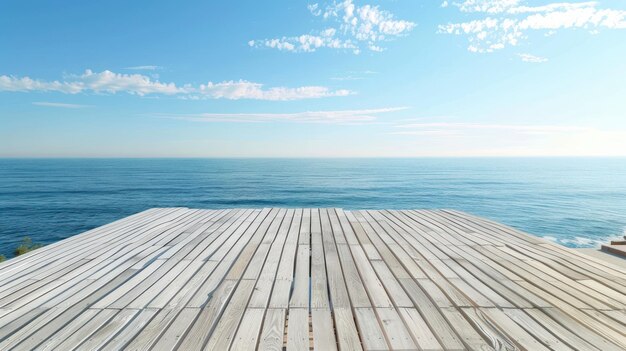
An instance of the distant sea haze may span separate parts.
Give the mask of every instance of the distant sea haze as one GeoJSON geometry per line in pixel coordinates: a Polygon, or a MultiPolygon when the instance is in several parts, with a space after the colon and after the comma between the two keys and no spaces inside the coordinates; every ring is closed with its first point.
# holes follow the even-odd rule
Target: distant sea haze
{"type": "Polygon", "coordinates": [[[591,247],[623,235],[626,224],[626,158],[425,158],[421,159],[0,159],[0,253],[11,258],[14,249],[26,235],[36,243],[48,244],[152,207],[228,208],[291,207],[339,207],[347,209],[421,209],[444,208],[457,209],[498,221],[529,233],[572,247],[591,247]]]}

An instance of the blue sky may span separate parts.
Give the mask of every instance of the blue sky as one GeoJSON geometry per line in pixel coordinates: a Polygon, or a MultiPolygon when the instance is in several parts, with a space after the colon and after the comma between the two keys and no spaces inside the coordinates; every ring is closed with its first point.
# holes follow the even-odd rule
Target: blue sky
{"type": "Polygon", "coordinates": [[[320,2],[290,1],[166,2],[162,1],[52,2],[20,0],[0,3],[0,157],[336,157],[626,155],[626,2],[620,1],[459,0],[455,1],[356,1],[320,2]]]}

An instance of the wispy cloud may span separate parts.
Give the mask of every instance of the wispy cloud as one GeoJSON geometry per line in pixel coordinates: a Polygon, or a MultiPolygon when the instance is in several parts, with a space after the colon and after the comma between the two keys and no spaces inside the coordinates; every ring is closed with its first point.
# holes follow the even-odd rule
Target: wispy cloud
{"type": "Polygon", "coordinates": [[[163,94],[170,95],[179,94],[187,92],[187,87],[178,87],[173,83],[162,83],[158,81],[153,81],[149,77],[138,74],[119,74],[106,70],[98,73],[87,69],[82,75],[67,75],[64,80],[49,81],[34,79],[28,77],[0,76],[0,91],[20,91],[24,92],[33,91],[50,91],[71,94],[75,94],[83,92],[110,93],[125,92],[142,96],[149,94],[163,94]]]}
{"type": "Polygon", "coordinates": [[[522,61],[530,63],[543,63],[548,61],[548,59],[546,58],[533,55],[529,54],[518,54],[518,55],[522,61]]]}
{"type": "Polygon", "coordinates": [[[251,40],[247,43],[252,47],[264,47],[291,52],[314,52],[321,48],[349,50],[358,55],[364,49],[376,52],[384,51],[383,47],[378,44],[393,38],[405,35],[417,25],[413,22],[395,19],[394,15],[385,10],[381,10],[378,6],[368,5],[356,6],[352,0],[344,0],[322,8],[318,3],[307,5],[312,16],[319,17],[325,22],[331,25],[323,29],[300,35],[258,40],[251,40]]]}
{"type": "Polygon", "coordinates": [[[87,69],[82,75],[68,75],[62,80],[49,81],[34,79],[28,77],[0,76],[0,91],[30,92],[34,91],[47,92],[59,92],[68,94],[89,93],[106,93],[113,94],[121,92],[142,96],[149,95],[170,95],[190,99],[229,99],[233,100],[246,99],[279,101],[344,96],[353,94],[353,92],[345,89],[333,90],[327,87],[320,86],[284,87],[275,87],[265,88],[263,84],[241,80],[237,81],[209,82],[205,84],[196,85],[188,84],[178,85],[174,83],[164,83],[141,74],[120,74],[106,70],[98,73],[87,69]]]}
{"type": "Polygon", "coordinates": [[[263,84],[240,80],[241,81],[229,81],[217,83],[210,82],[199,86],[190,97],[197,98],[202,98],[207,97],[217,99],[221,98],[234,100],[243,99],[270,100],[278,101],[283,100],[293,100],[343,96],[347,96],[353,94],[351,91],[343,89],[339,90],[332,90],[326,87],[318,86],[307,86],[295,88],[280,87],[264,88],[263,84]]]}
{"type": "Polygon", "coordinates": [[[626,10],[598,8],[598,2],[575,2],[567,1],[551,3],[540,6],[527,6],[523,0],[466,0],[452,3],[457,9],[463,12],[478,14],[478,18],[470,21],[440,25],[438,31],[442,33],[467,36],[469,44],[468,51],[483,53],[502,49],[508,46],[514,46],[527,39],[530,32],[539,31],[552,35],[558,30],[580,28],[595,31],[602,29],[626,29],[626,10]]]}
{"type": "Polygon", "coordinates": [[[163,68],[161,66],[153,65],[143,65],[141,66],[136,66],[126,67],[123,69],[130,70],[145,70],[150,71],[159,70],[163,68]]]}
{"type": "Polygon", "coordinates": [[[38,106],[53,107],[60,108],[77,109],[81,108],[90,107],[89,105],[73,104],[67,103],[47,102],[34,102],[31,104],[38,106]]]}
{"type": "Polygon", "coordinates": [[[175,115],[161,114],[156,117],[177,119],[198,122],[232,122],[247,123],[280,122],[313,123],[346,124],[354,124],[373,123],[380,117],[378,115],[404,110],[408,107],[393,107],[389,108],[350,110],[318,111],[311,111],[288,113],[207,113],[187,115],[175,115]]]}

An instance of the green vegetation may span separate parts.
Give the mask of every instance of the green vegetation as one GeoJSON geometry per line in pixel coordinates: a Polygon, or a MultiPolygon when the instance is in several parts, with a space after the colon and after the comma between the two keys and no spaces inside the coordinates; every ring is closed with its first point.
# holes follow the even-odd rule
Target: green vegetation
{"type": "Polygon", "coordinates": [[[16,256],[18,256],[42,247],[44,245],[38,244],[33,244],[32,240],[28,237],[24,237],[21,244],[16,248],[14,252],[16,256]]]}
{"type": "MultiPolygon", "coordinates": [[[[42,244],[33,243],[31,239],[28,237],[24,237],[21,243],[14,251],[15,256],[18,256],[34,250],[39,248],[43,246],[42,244]]],[[[0,263],[6,260],[7,259],[5,255],[1,254],[0,255],[0,263]]]]}

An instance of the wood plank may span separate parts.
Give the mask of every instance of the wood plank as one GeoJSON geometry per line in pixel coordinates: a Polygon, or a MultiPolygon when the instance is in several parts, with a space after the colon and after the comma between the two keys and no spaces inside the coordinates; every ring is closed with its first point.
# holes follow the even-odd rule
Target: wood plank
{"type": "Polygon", "coordinates": [[[302,308],[289,308],[287,336],[287,350],[292,351],[309,350],[309,314],[308,309],[302,308]]]}
{"type": "Polygon", "coordinates": [[[381,325],[389,343],[392,349],[401,350],[410,350],[417,349],[417,346],[399,314],[394,308],[377,308],[376,312],[381,322],[381,325]]]}
{"type": "Polygon", "coordinates": [[[182,340],[179,347],[184,350],[201,350],[204,346],[205,342],[212,333],[213,327],[219,319],[222,311],[230,299],[237,282],[234,280],[224,280],[212,295],[207,305],[203,307],[198,317],[182,340]]]}
{"type": "Polygon", "coordinates": [[[183,308],[175,317],[170,325],[163,332],[157,341],[152,345],[152,350],[174,350],[178,344],[182,339],[183,336],[200,312],[200,308],[183,308]]]}
{"type": "Polygon", "coordinates": [[[342,265],[346,284],[350,298],[350,303],[353,308],[365,307],[371,307],[371,303],[355,262],[352,255],[349,245],[345,244],[341,244],[336,246],[342,265]]]}
{"type": "Polygon", "coordinates": [[[334,308],[334,320],[336,329],[338,346],[340,350],[362,350],[362,348],[352,311],[348,308],[334,308]]]}
{"type": "Polygon", "coordinates": [[[150,216],[144,216],[143,220],[138,220],[132,216],[128,218],[128,224],[126,218],[70,238],[48,245],[15,258],[3,263],[2,269],[0,272],[0,292],[3,288],[11,286],[11,281],[16,281],[46,264],[49,268],[51,262],[63,263],[65,258],[78,253],[83,257],[87,252],[80,250],[98,239],[93,237],[99,234],[104,234],[110,239],[114,239],[118,235],[131,233],[138,228],[141,228],[145,221],[152,222],[155,227],[170,218],[171,213],[185,213],[188,211],[181,209],[162,209],[155,214],[151,211],[150,216]],[[75,250],[67,252],[58,250],[59,246],[69,249],[75,250]],[[118,222],[126,225],[118,225],[118,222]]]}
{"type": "MultiPolygon", "coordinates": [[[[539,323],[549,330],[561,340],[573,348],[579,350],[599,350],[599,348],[595,346],[577,334],[567,329],[546,314],[540,309],[526,309],[525,311],[539,323]]],[[[581,330],[581,328],[577,328],[577,330],[581,330]]]]}
{"type": "Polygon", "coordinates": [[[100,261],[95,263],[103,266],[99,267],[95,265],[84,265],[70,274],[66,275],[63,279],[47,286],[45,290],[39,290],[25,299],[20,299],[18,303],[13,303],[11,308],[14,313],[8,314],[0,319],[0,326],[23,314],[28,310],[41,306],[51,305],[54,301],[65,300],[65,295],[70,294],[78,289],[86,291],[80,284],[86,281],[84,279],[90,276],[94,278],[89,282],[100,281],[107,282],[99,278],[105,275],[117,275],[120,271],[120,267],[125,267],[125,265],[133,262],[127,260],[143,250],[143,247],[138,247],[136,250],[130,251],[119,257],[119,261],[100,261]],[[96,268],[100,268],[97,275],[90,275],[96,268]],[[71,275],[73,279],[65,281],[71,275]],[[120,262],[125,263],[120,266],[120,262]],[[20,306],[23,307],[15,309],[20,306]]]}
{"type": "Polygon", "coordinates": [[[540,350],[550,350],[543,345],[536,339],[517,324],[499,309],[493,308],[482,308],[478,311],[493,323],[499,327],[501,331],[509,336],[516,344],[525,349],[540,350]]]}
{"type": "Polygon", "coordinates": [[[246,303],[249,299],[254,287],[255,281],[249,280],[241,280],[230,301],[225,307],[224,311],[209,338],[206,348],[213,350],[224,350],[229,348],[233,340],[238,327],[246,309],[246,303]]]}
{"type": "Polygon", "coordinates": [[[443,348],[435,336],[430,329],[426,322],[415,308],[399,308],[399,311],[407,327],[420,349],[425,350],[443,350],[443,348]]]}
{"type": "Polygon", "coordinates": [[[364,349],[487,350],[491,349],[620,350],[626,347],[626,289],[626,275],[618,268],[494,222],[455,211],[424,210],[408,211],[344,211],[340,209],[264,209],[202,210],[172,208],[147,211],[54,244],[0,265],[0,314],[0,349],[151,349],[155,350],[246,349],[364,349]]]}
{"type": "Polygon", "coordinates": [[[186,305],[189,307],[201,307],[205,305],[211,297],[213,292],[225,279],[230,280],[238,280],[245,268],[244,263],[247,264],[250,257],[256,248],[256,244],[251,241],[255,235],[264,235],[271,222],[278,211],[272,210],[264,209],[245,230],[240,236],[228,240],[223,247],[225,252],[217,265],[210,275],[195,292],[193,296],[186,305]]]}
{"type": "Polygon", "coordinates": [[[478,309],[470,308],[462,308],[461,311],[465,317],[492,347],[497,350],[512,350],[519,349],[514,341],[495,324],[488,319],[478,309]]]}
{"type": "Polygon", "coordinates": [[[263,324],[263,328],[261,333],[259,345],[259,350],[280,351],[283,349],[283,343],[285,331],[286,313],[286,309],[282,308],[272,308],[267,310],[263,324]]]}
{"type": "Polygon", "coordinates": [[[322,241],[324,252],[326,267],[327,281],[329,292],[330,304],[335,308],[345,308],[349,309],[351,305],[349,296],[344,278],[343,269],[339,260],[339,256],[335,242],[335,236],[331,227],[327,209],[321,209],[320,213],[322,228],[322,241]]]}
{"type": "Polygon", "coordinates": [[[366,254],[362,247],[356,246],[351,246],[351,251],[366,290],[370,296],[371,302],[374,307],[393,307],[392,303],[382,283],[378,277],[371,263],[368,259],[366,254]]]}
{"type": "Polygon", "coordinates": [[[388,347],[385,336],[382,330],[377,317],[373,309],[371,308],[356,308],[354,312],[357,326],[363,349],[372,351],[377,350],[383,350],[388,349],[388,347]]]}
{"type": "Polygon", "coordinates": [[[248,304],[248,307],[257,308],[267,308],[269,301],[277,276],[279,266],[289,231],[293,232],[298,227],[292,226],[292,222],[294,215],[294,210],[288,210],[281,224],[276,237],[271,246],[264,264],[257,281],[254,291],[248,304]]]}
{"type": "Polygon", "coordinates": [[[239,322],[238,330],[234,338],[231,348],[233,350],[255,350],[259,340],[259,336],[265,313],[265,309],[255,308],[247,308],[240,323],[239,322]]]}
{"type": "Polygon", "coordinates": [[[173,322],[179,314],[181,310],[177,309],[161,309],[139,333],[134,338],[126,348],[133,349],[149,349],[155,345],[160,337],[171,327],[173,322]]]}
{"type": "MultiPolygon", "coordinates": [[[[387,266],[383,261],[373,261],[372,264],[378,276],[389,295],[395,307],[413,307],[413,302],[407,294],[403,289],[401,285],[387,266]]],[[[410,279],[409,277],[404,279],[410,279]]]]}
{"type": "Polygon", "coordinates": [[[419,312],[422,317],[427,323],[443,347],[448,350],[460,350],[464,349],[463,343],[442,314],[439,308],[438,309],[413,279],[400,279],[400,282],[413,301],[415,307],[419,312]]]}
{"type": "MultiPolygon", "coordinates": [[[[257,246],[250,258],[245,256],[239,260],[248,260],[246,267],[234,292],[231,300],[225,307],[224,311],[209,338],[206,348],[211,349],[224,350],[229,348],[233,342],[236,333],[241,320],[245,316],[246,306],[250,299],[257,281],[271,248],[277,237],[282,233],[284,237],[289,226],[290,218],[288,225],[283,225],[286,215],[287,210],[281,209],[268,227],[264,235],[258,237],[251,241],[251,247],[257,246]]],[[[258,324],[256,330],[246,330],[241,339],[248,346],[251,336],[247,333],[259,335],[258,334],[262,325],[258,324]]],[[[249,327],[256,322],[261,322],[263,317],[262,312],[260,316],[256,315],[247,321],[249,327]]],[[[275,264],[271,270],[277,269],[277,260],[275,264]]],[[[235,278],[232,270],[228,276],[235,278]]],[[[282,242],[279,242],[278,247],[282,248],[282,242]]]]}
{"type": "Polygon", "coordinates": [[[311,312],[312,325],[313,343],[315,350],[329,350],[327,351],[337,350],[337,343],[333,329],[333,321],[331,315],[330,309],[321,308],[323,309],[312,309],[311,312]]]}
{"type": "Polygon", "coordinates": [[[318,209],[314,209],[311,212],[311,273],[311,293],[310,304],[311,308],[329,308],[329,303],[328,284],[326,271],[326,267],[322,237],[320,217],[318,209]]]}
{"type": "Polygon", "coordinates": [[[144,327],[154,316],[159,310],[153,309],[144,309],[138,313],[136,317],[119,332],[115,335],[112,338],[102,349],[107,351],[114,350],[119,350],[124,348],[144,327]]]}
{"type": "Polygon", "coordinates": [[[80,349],[85,350],[97,350],[99,349],[128,324],[132,321],[139,311],[135,309],[125,309],[120,311],[115,315],[99,329],[80,345],[80,349]]]}
{"type": "MultiPolygon", "coordinates": [[[[292,285],[294,280],[298,250],[298,243],[302,221],[302,209],[296,209],[289,230],[281,256],[275,279],[274,286],[271,294],[269,308],[280,308],[284,309],[288,307],[290,298],[292,285]]],[[[305,275],[308,276],[308,268],[307,266],[305,275]]],[[[308,267],[308,252],[306,264],[308,267]]],[[[306,283],[308,286],[308,277],[306,283]]],[[[304,274],[300,271],[300,275],[304,274]]]]}
{"type": "Polygon", "coordinates": [[[77,330],[62,341],[62,342],[55,346],[55,349],[62,350],[67,350],[74,349],[84,341],[97,330],[114,316],[118,312],[115,310],[110,310],[100,310],[94,317],[84,324],[77,330]]]}
{"type": "Polygon", "coordinates": [[[550,331],[530,317],[524,310],[518,309],[503,309],[502,312],[508,317],[515,322],[545,346],[552,350],[572,350],[572,348],[551,334],[550,331]]]}
{"type": "Polygon", "coordinates": [[[101,311],[98,309],[89,309],[82,313],[60,330],[56,333],[37,346],[32,344],[30,345],[32,348],[37,347],[41,350],[53,350],[57,348],[60,343],[61,343],[71,335],[81,328],[98,314],[101,311]]]}
{"type": "Polygon", "coordinates": [[[72,289],[76,288],[72,295],[61,294],[46,302],[55,307],[35,309],[36,314],[25,313],[11,323],[0,328],[0,336],[5,339],[0,343],[0,349],[21,342],[27,342],[35,345],[41,342],[57,331],[112,289],[128,279],[135,272],[127,270],[125,265],[121,265],[97,281],[85,280],[75,285],[72,289]]]}
{"type": "MultiPolygon", "coordinates": [[[[183,289],[198,272],[202,270],[203,266],[207,265],[207,262],[197,261],[192,261],[187,263],[182,271],[175,278],[171,279],[165,288],[155,293],[155,297],[146,305],[141,305],[153,308],[165,308],[175,295],[176,296],[183,289]]],[[[212,262],[208,266],[213,266],[216,264],[212,262]]],[[[185,263],[180,263],[178,264],[182,265],[185,263]]],[[[191,286],[195,286],[192,282],[191,286]]]]}
{"type": "Polygon", "coordinates": [[[310,282],[309,277],[310,249],[308,244],[300,244],[298,247],[296,262],[293,290],[289,304],[289,307],[294,308],[309,308],[309,286],[310,282]]]}
{"type": "Polygon", "coordinates": [[[608,350],[615,351],[624,349],[624,346],[618,346],[615,342],[604,335],[601,335],[603,329],[595,329],[593,325],[589,325],[584,322],[592,317],[583,318],[582,320],[578,318],[573,318],[568,314],[557,308],[541,309],[548,315],[573,333],[579,336],[601,350],[608,350]]]}
{"type": "Polygon", "coordinates": [[[350,225],[354,232],[358,240],[360,246],[366,253],[368,258],[373,260],[381,258],[374,246],[370,240],[363,227],[352,211],[346,211],[345,213],[350,225]]]}
{"type": "Polygon", "coordinates": [[[457,308],[443,308],[442,312],[451,325],[470,350],[494,350],[494,347],[484,338],[477,331],[457,308]]]}

